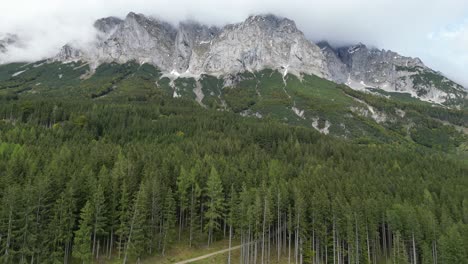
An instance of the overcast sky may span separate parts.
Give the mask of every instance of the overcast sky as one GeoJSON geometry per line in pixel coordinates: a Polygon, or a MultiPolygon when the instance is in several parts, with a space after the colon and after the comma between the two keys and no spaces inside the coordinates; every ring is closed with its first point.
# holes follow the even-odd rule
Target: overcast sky
{"type": "Polygon", "coordinates": [[[54,55],[63,44],[76,40],[87,41],[93,37],[92,23],[95,19],[107,16],[123,17],[130,11],[158,17],[174,24],[181,20],[192,19],[204,23],[216,25],[239,22],[252,14],[272,13],[295,20],[298,27],[313,41],[328,40],[336,45],[356,43],[360,42],[381,48],[394,50],[406,56],[419,57],[429,66],[441,72],[468,87],[468,0],[282,0],[231,0],[227,1],[217,0],[5,0],[1,5],[2,13],[0,17],[0,35],[6,33],[16,33],[26,39],[26,48],[12,52],[9,56],[9,60],[35,60],[54,55]]]}

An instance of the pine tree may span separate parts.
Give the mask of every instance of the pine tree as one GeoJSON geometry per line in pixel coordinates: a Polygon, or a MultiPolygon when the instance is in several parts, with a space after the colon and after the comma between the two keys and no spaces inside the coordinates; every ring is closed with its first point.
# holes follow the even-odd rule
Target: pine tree
{"type": "Polygon", "coordinates": [[[102,186],[98,184],[93,194],[91,201],[91,205],[93,209],[93,222],[92,226],[93,232],[93,243],[92,252],[93,256],[98,256],[100,252],[97,252],[96,244],[98,235],[105,234],[104,231],[107,219],[105,218],[106,212],[105,213],[106,208],[104,194],[102,186]]]}
{"type": "MultiPolygon", "coordinates": [[[[18,212],[20,228],[17,232],[17,236],[20,240],[20,248],[18,252],[20,256],[20,263],[28,262],[29,258],[33,259],[36,244],[37,236],[33,229],[36,221],[36,211],[34,207],[35,201],[33,201],[34,194],[35,188],[28,183],[25,190],[21,204],[22,205],[19,209],[18,212]]],[[[20,206],[20,204],[17,205],[20,206]]]]}
{"type": "Polygon", "coordinates": [[[118,258],[120,259],[123,250],[125,250],[125,245],[128,238],[129,229],[131,216],[130,205],[130,199],[126,183],[124,182],[121,189],[121,194],[119,204],[118,212],[117,212],[119,219],[118,227],[117,231],[118,241],[118,258]]]}
{"type": "MultiPolygon", "coordinates": [[[[237,205],[238,201],[237,197],[237,193],[236,193],[233,185],[231,185],[231,189],[230,193],[228,206],[229,212],[227,218],[227,223],[229,227],[229,248],[230,250],[232,246],[232,242],[233,230],[234,228],[237,223],[238,211],[238,207],[237,205]]],[[[228,264],[232,263],[231,262],[231,249],[228,254],[228,264]]]]}
{"type": "Polygon", "coordinates": [[[213,240],[213,233],[220,228],[219,220],[222,219],[223,207],[223,190],[221,180],[218,173],[214,167],[212,167],[209,177],[207,182],[206,193],[208,199],[207,204],[207,208],[205,213],[205,217],[207,221],[205,229],[208,233],[208,247],[213,240]]]}
{"type": "Polygon", "coordinates": [[[123,263],[126,263],[129,255],[135,257],[139,263],[147,245],[147,232],[149,231],[147,223],[148,210],[147,203],[148,196],[145,188],[142,184],[139,191],[134,199],[133,206],[132,214],[132,218],[130,223],[128,239],[126,245],[126,249],[123,263]]]}
{"type": "Polygon", "coordinates": [[[177,191],[179,202],[179,229],[178,238],[180,242],[183,225],[183,220],[188,204],[189,198],[187,193],[189,188],[191,184],[190,180],[190,173],[187,172],[183,166],[177,179],[177,191]]]}
{"type": "Polygon", "coordinates": [[[81,260],[83,264],[91,262],[92,255],[91,246],[92,239],[91,241],[93,218],[93,209],[91,203],[88,201],[82,209],[80,214],[79,229],[75,232],[74,245],[73,256],[81,260]]]}
{"type": "Polygon", "coordinates": [[[165,252],[167,247],[172,241],[174,229],[176,222],[175,209],[175,203],[172,190],[169,188],[166,194],[164,201],[165,205],[164,206],[164,210],[163,215],[164,213],[163,226],[163,236],[162,241],[163,239],[162,255],[165,255],[165,252]]]}
{"type": "Polygon", "coordinates": [[[64,191],[56,202],[52,210],[53,217],[48,228],[53,238],[50,247],[52,251],[51,257],[54,263],[68,263],[70,255],[72,238],[73,238],[73,230],[75,223],[75,219],[76,217],[74,212],[76,207],[75,202],[76,202],[73,198],[73,192],[72,188],[69,188],[64,191]]]}
{"type": "Polygon", "coordinates": [[[148,182],[150,182],[145,184],[149,187],[149,201],[150,205],[149,220],[149,253],[152,254],[154,250],[161,240],[159,236],[162,224],[162,216],[164,196],[159,178],[151,173],[153,178],[148,177],[148,182]]]}
{"type": "Polygon", "coordinates": [[[201,228],[198,224],[199,215],[198,214],[197,206],[199,206],[201,193],[202,191],[200,187],[196,177],[198,169],[198,166],[191,169],[190,178],[190,191],[189,226],[189,245],[191,248],[194,237],[195,232],[201,228]]]}
{"type": "Polygon", "coordinates": [[[468,263],[467,254],[467,250],[464,246],[464,244],[457,225],[455,224],[450,227],[447,231],[447,233],[442,235],[439,242],[440,248],[440,259],[441,263],[448,264],[464,264],[468,263]]]}
{"type": "Polygon", "coordinates": [[[0,216],[2,221],[0,222],[1,226],[2,238],[0,242],[1,250],[0,260],[5,263],[12,263],[15,251],[13,247],[13,243],[15,240],[14,234],[15,226],[15,211],[18,204],[18,200],[17,193],[19,193],[17,186],[13,185],[6,192],[3,197],[2,201],[2,205],[0,208],[0,216]]]}
{"type": "Polygon", "coordinates": [[[404,264],[409,264],[408,258],[409,259],[405,244],[400,233],[400,232],[397,231],[394,236],[393,241],[393,250],[392,255],[393,263],[404,264]]]}

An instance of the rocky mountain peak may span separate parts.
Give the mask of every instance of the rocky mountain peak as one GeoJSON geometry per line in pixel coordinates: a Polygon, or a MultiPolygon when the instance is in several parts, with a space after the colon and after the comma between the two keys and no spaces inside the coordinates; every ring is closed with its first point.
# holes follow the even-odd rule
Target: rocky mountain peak
{"type": "Polygon", "coordinates": [[[459,85],[449,80],[445,77],[429,68],[418,58],[405,57],[393,51],[380,49],[369,47],[361,43],[353,45],[334,48],[326,42],[322,42],[318,44],[327,58],[328,64],[328,69],[331,74],[334,81],[339,83],[343,83],[355,89],[377,88],[389,92],[408,93],[419,99],[436,103],[441,103],[448,100],[464,98],[467,92],[461,90],[459,85]]]}
{"type": "Polygon", "coordinates": [[[123,20],[119,18],[115,17],[109,17],[105,18],[99,19],[94,23],[94,27],[98,30],[103,33],[109,34],[113,32],[117,27],[119,25],[123,22],[123,20]]]}
{"type": "Polygon", "coordinates": [[[161,33],[166,35],[175,40],[176,33],[177,35],[177,30],[172,25],[168,23],[152,17],[148,17],[142,14],[138,14],[130,12],[126,17],[122,25],[128,29],[135,29],[136,31],[143,30],[154,37],[159,37],[161,33]]]}
{"type": "Polygon", "coordinates": [[[99,37],[94,45],[85,51],[72,50],[72,45],[65,46],[58,56],[58,60],[68,60],[77,55],[81,56],[83,60],[89,60],[90,64],[96,66],[102,63],[111,62],[123,63],[131,60],[135,60],[141,63],[150,63],[158,67],[165,72],[178,74],[186,72],[196,75],[205,74],[221,75],[249,71],[255,71],[267,68],[277,69],[295,74],[306,73],[328,78],[329,74],[326,67],[325,59],[317,46],[306,39],[302,32],[297,29],[295,23],[291,20],[271,15],[251,16],[241,23],[225,26],[221,28],[205,26],[193,21],[182,22],[176,27],[158,19],[131,12],[123,20],[115,17],[104,18],[96,21],[94,25],[104,35],[99,37]]]}
{"type": "Polygon", "coordinates": [[[266,28],[276,29],[283,30],[281,29],[292,31],[296,31],[298,30],[296,26],[295,22],[289,19],[281,17],[272,14],[269,14],[265,15],[253,15],[248,17],[242,24],[249,25],[255,25],[266,28]]]}
{"type": "Polygon", "coordinates": [[[80,60],[83,56],[84,55],[82,51],[78,49],[70,45],[72,44],[66,44],[66,46],[65,44],[57,55],[56,54],[55,60],[61,61],[65,62],[72,61],[80,60]]]}

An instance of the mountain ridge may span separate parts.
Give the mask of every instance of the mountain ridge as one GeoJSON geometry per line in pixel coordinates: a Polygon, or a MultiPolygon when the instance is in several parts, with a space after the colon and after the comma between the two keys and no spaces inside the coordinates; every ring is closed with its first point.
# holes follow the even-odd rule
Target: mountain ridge
{"type": "Polygon", "coordinates": [[[324,59],[318,47],[306,39],[303,33],[296,28],[295,23],[291,20],[271,15],[259,16],[251,16],[241,23],[227,25],[221,28],[211,27],[194,22],[182,22],[176,27],[162,21],[130,12],[123,21],[109,18],[99,20],[95,25],[102,33],[111,32],[102,39],[98,39],[96,46],[83,57],[66,56],[61,52],[55,59],[59,61],[74,61],[82,59],[90,61],[96,66],[102,63],[114,61],[123,63],[133,60],[143,63],[150,63],[167,72],[181,73],[188,72],[198,75],[203,74],[220,75],[245,71],[254,71],[266,68],[286,68],[297,74],[301,72],[317,75],[321,77],[328,77],[324,63],[324,59]]]}
{"type": "Polygon", "coordinates": [[[99,65],[112,62],[123,63],[135,61],[141,64],[148,63],[157,67],[168,76],[174,79],[185,76],[200,76],[204,74],[228,77],[243,72],[253,72],[269,69],[277,70],[284,75],[291,73],[301,78],[301,74],[312,74],[341,84],[345,84],[354,89],[368,91],[378,91],[382,93],[406,93],[423,101],[461,108],[467,96],[467,92],[464,87],[452,81],[440,73],[429,68],[418,58],[405,57],[395,52],[370,48],[363,44],[340,47],[333,47],[325,42],[314,43],[308,40],[292,20],[270,14],[250,16],[242,22],[218,27],[204,25],[195,21],[182,21],[176,26],[156,18],[130,12],[125,18],[109,17],[96,20],[93,25],[98,32],[94,41],[85,47],[79,47],[74,43],[68,43],[49,61],[68,62],[84,61],[90,65],[91,71],[87,76],[91,76],[99,65]]]}

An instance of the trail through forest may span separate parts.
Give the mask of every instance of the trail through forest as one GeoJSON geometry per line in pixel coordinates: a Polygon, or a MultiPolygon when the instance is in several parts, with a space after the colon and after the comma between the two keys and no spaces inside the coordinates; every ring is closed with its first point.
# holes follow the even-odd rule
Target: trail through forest
{"type": "Polygon", "coordinates": [[[237,246],[221,250],[211,253],[194,258],[182,261],[175,263],[176,264],[185,264],[190,263],[204,259],[220,254],[221,254],[234,250],[240,249],[239,248],[243,245],[239,245],[237,246]]]}

